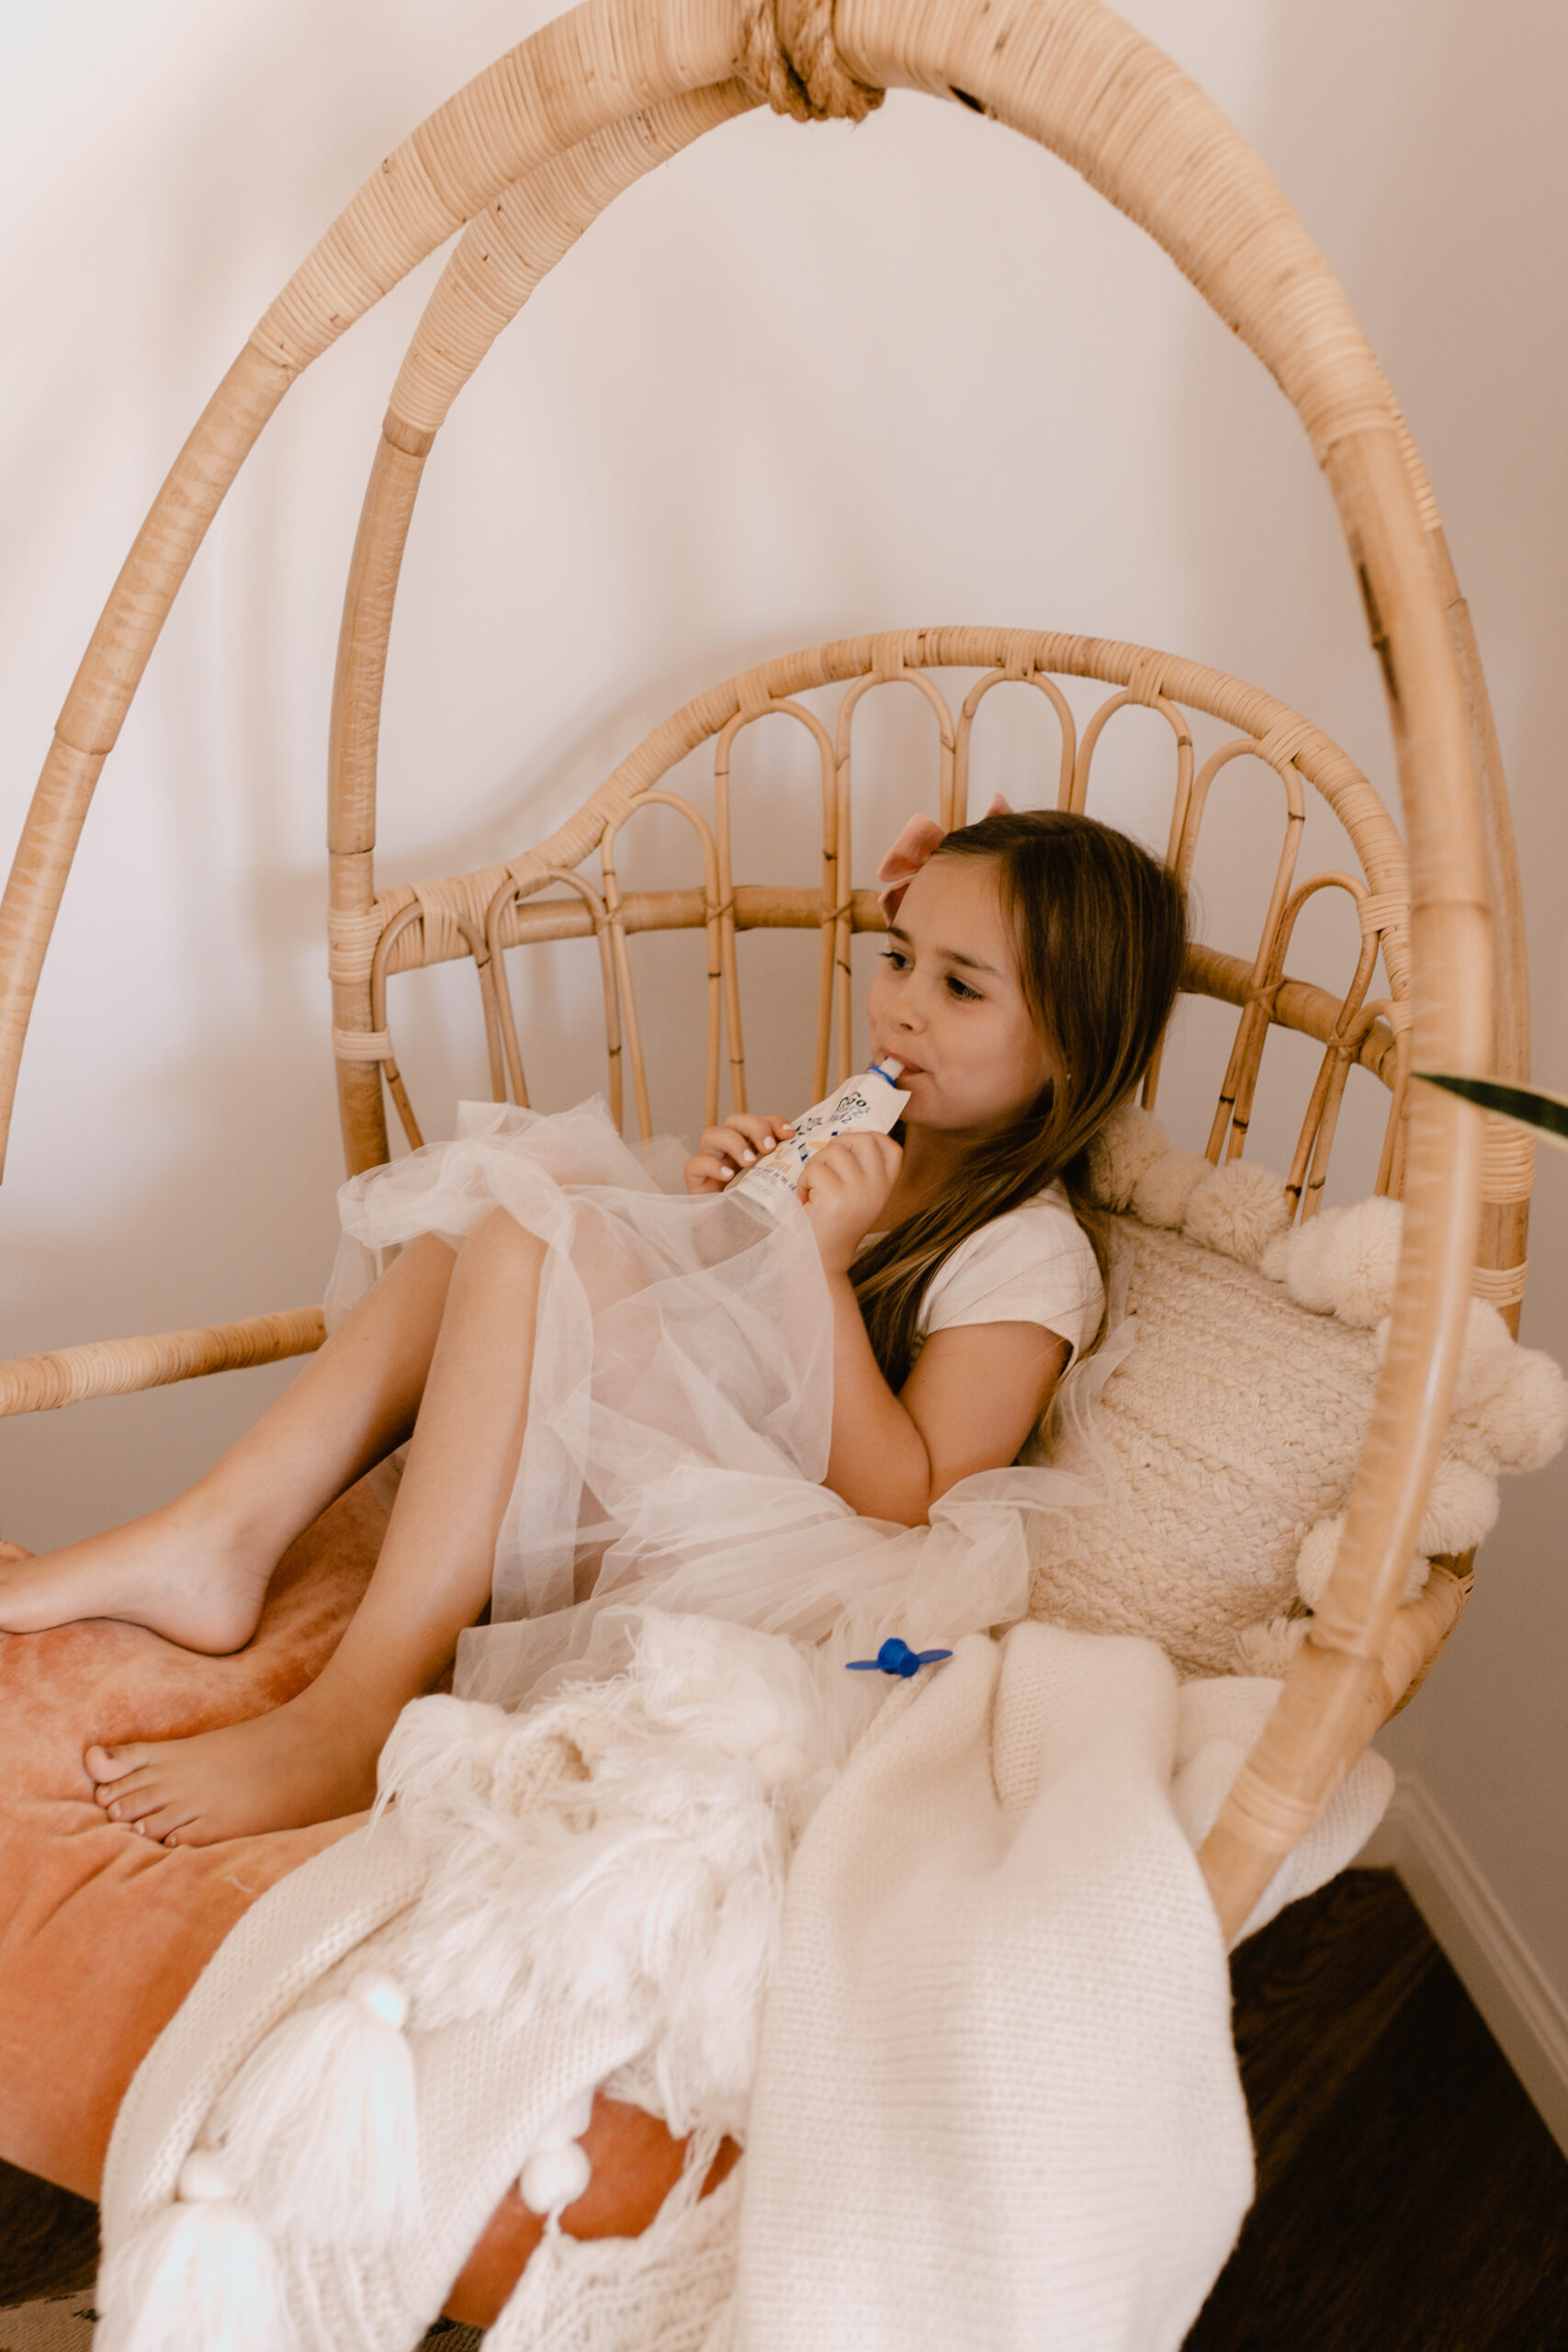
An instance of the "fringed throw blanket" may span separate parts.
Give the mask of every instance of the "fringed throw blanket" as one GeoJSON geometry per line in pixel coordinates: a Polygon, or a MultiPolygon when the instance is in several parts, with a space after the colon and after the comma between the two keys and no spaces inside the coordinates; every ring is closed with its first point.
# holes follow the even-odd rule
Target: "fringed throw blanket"
{"type": "MultiPolygon", "coordinates": [[[[141,2070],[119,2118],[104,2182],[100,2352],[391,2352],[418,2343],[508,2183],[558,2211],[582,2189],[581,2132],[594,2088],[636,2099],[693,2138],[685,2178],[642,2239],[581,2244],[551,2229],[488,2339],[499,2352],[881,2352],[1178,2346],[1229,2249],[1252,2193],[1251,2148],[1230,2038],[1226,1960],[1193,1853],[1279,1689],[1260,1680],[1185,1685],[1150,1643],[1032,1624],[962,1642],[953,1661],[888,1690],[849,1758],[841,1690],[795,1645],[727,1623],[649,1615],[628,1671],[517,1716],[457,1700],[421,1701],[406,1712],[383,1762],[392,1809],[272,1889],[231,1936],[141,2070]],[[724,2132],[748,2153],[714,2198],[695,2194],[724,2132]]],[[[1249,1928],[1348,1861],[1380,1815],[1393,1776],[1368,1756],[1273,1884],[1249,1928]]]]}

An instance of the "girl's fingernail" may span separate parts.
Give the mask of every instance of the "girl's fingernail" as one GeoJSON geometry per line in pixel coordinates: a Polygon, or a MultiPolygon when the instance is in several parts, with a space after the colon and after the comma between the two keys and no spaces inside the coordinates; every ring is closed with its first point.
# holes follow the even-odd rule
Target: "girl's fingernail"
{"type": "Polygon", "coordinates": [[[753,1150],[748,1148],[743,1151],[741,1157],[742,1164],[749,1165],[755,1160],[756,1155],[753,1150]]]}

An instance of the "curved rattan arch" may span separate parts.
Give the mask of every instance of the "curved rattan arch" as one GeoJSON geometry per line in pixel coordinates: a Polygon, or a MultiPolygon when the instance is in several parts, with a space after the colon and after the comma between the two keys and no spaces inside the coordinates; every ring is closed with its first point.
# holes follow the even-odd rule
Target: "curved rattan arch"
{"type": "MultiPolygon", "coordinates": [[[[956,97],[1050,147],[1153,235],[1270,370],[1298,411],[1334,494],[1386,683],[1410,846],[1416,1062],[1523,1075],[1528,1035],[1511,836],[1479,663],[1428,487],[1389,389],[1335,278],[1261,163],[1211,101],[1157,49],[1091,0],[585,0],[474,79],[385,160],[272,304],[209,404],[138,536],[67,698],[0,911],[0,1115],[7,1121],[26,1023],[59,899],[93,789],[193,555],[248,451],[295,376],[425,254],[528,175],[548,167],[563,219],[573,189],[593,210],[594,176],[633,175],[663,107],[694,128],[706,93],[721,118],[761,96],[793,114],[863,113],[890,85],[956,97]],[[1495,948],[1491,907],[1507,919],[1495,948]]],[[[1226,1926],[1233,1927],[1365,1742],[1387,1701],[1382,1660],[1452,1390],[1480,1218],[1481,1124],[1453,1099],[1420,1089],[1411,1105],[1404,1250],[1383,1376],[1335,1577],[1269,1728],[1204,1849],[1204,1865],[1226,1926]]],[[[429,432],[390,420],[380,455],[389,510],[409,505],[429,432]]],[[[391,601],[390,540],[360,538],[350,595],[366,613],[391,601]]],[[[1506,1270],[1521,1261],[1525,1205],[1516,1197],[1489,1216],[1483,1262],[1506,1270]]],[[[558,835],[554,862],[577,863],[558,835]]]]}
{"type": "MultiPolygon", "coordinates": [[[[1365,893],[1397,1001],[1379,1036],[1361,1035],[1358,1057],[1389,1082],[1386,1066],[1409,1019],[1408,865],[1404,843],[1379,796],[1348,754],[1295,710],[1227,673],[1136,644],[1055,633],[972,626],[861,635],[774,658],[707,688],[657,726],[545,841],[502,865],[374,890],[367,906],[333,931],[333,972],[346,1025],[334,1028],[349,1173],[378,1164],[387,1156],[388,1134],[375,1071],[392,1068],[384,986],[388,975],[470,955],[481,909],[530,893],[569,856],[583,859],[693,752],[712,741],[720,839],[721,922],[732,931],[744,908],[750,922],[819,921],[826,963],[842,967],[846,930],[880,927],[874,894],[842,888],[844,805],[833,810],[832,779],[848,757],[848,728],[863,692],[874,685],[908,681],[939,701],[925,671],[976,668],[1061,696],[1055,678],[1065,674],[1118,688],[1083,731],[1086,745],[1101,735],[1100,719],[1139,704],[1161,712],[1179,755],[1171,839],[1180,838],[1182,870],[1190,865],[1201,807],[1182,783],[1192,768],[1188,707],[1246,731],[1218,760],[1246,749],[1268,769],[1289,776],[1288,807],[1309,782],[1343,824],[1371,888],[1365,893]],[[784,712],[805,720],[818,740],[824,773],[824,880],[817,912],[805,911],[810,891],[737,888],[728,856],[724,748],[738,729],[763,715],[784,712]],[[794,696],[844,684],[834,737],[794,696]],[[368,1095],[355,1082],[367,1069],[373,1082],[368,1095]]],[[[1273,972],[1269,960],[1285,911],[1278,873],[1258,953],[1248,962],[1197,944],[1190,949],[1186,986],[1260,1012],[1329,1045],[1347,1009],[1327,991],[1273,972]]],[[[591,926],[547,901],[495,933],[498,949],[591,926]]],[[[953,729],[939,716],[942,815],[951,820],[963,721],[953,729]]],[[[1083,807],[1089,771],[1080,756],[1062,776],[1060,806],[1083,807]]],[[[1261,1033],[1238,1032],[1237,1075],[1251,1088],[1261,1033]]],[[[680,909],[649,907],[643,927],[682,927],[680,909]]],[[[818,1036],[818,1079],[826,1086],[825,1036],[818,1036]]],[[[732,1062],[739,1048],[739,1021],[730,1014],[732,1062]]],[[[705,922],[700,891],[691,921],[705,922]]]]}

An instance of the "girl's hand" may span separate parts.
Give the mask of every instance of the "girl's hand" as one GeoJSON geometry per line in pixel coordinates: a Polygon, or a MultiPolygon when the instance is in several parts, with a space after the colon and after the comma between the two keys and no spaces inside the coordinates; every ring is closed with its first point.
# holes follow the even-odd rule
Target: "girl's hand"
{"type": "Polygon", "coordinates": [[[830,1274],[846,1273],[857,1246],[875,1226],[897,1182],[903,1149],[890,1136],[862,1131],[837,1138],[809,1160],[800,1178],[796,1191],[809,1219],[825,1270],[830,1274]]]}
{"type": "Polygon", "coordinates": [[[769,1115],[743,1113],[733,1114],[728,1123],[704,1131],[698,1151],[684,1165],[685,1188],[691,1194],[709,1194],[724,1191],[737,1173],[752,1165],[770,1149],[794,1133],[793,1122],[769,1115]]]}

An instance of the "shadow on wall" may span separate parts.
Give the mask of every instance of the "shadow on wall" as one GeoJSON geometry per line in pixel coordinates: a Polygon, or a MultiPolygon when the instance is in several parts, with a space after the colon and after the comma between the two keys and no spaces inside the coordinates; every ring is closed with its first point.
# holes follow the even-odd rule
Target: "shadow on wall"
{"type": "MultiPolygon", "coordinates": [[[[1268,78],[1246,127],[1320,239],[1390,376],[1427,466],[1487,668],[1517,833],[1531,969],[1534,1069],[1544,1085],[1568,1084],[1568,948],[1561,919],[1568,861],[1568,809],[1562,793],[1562,644],[1568,623],[1568,468],[1563,464],[1559,389],[1568,369],[1568,322],[1558,293],[1568,276],[1568,157],[1559,117],[1568,74],[1568,17],[1524,0],[1501,0],[1483,15],[1455,0],[1401,0],[1370,14],[1350,0],[1279,8],[1268,78]]],[[[1568,1457],[1512,1487],[1480,1561],[1474,1601],[1430,1692],[1382,1736],[1394,1761],[1418,1767],[1562,1999],[1568,2001],[1568,1928],[1559,1862],[1568,1753],[1558,1663],[1568,1645],[1562,1529],[1568,1519],[1568,1457]]],[[[1337,733],[1381,786],[1393,780],[1387,727],[1331,500],[1319,481],[1307,498],[1300,458],[1288,462],[1290,514],[1254,490],[1271,474],[1286,434],[1310,454],[1284,401],[1242,393],[1247,354],[1204,329],[1190,337],[1174,435],[1203,458],[1180,476],[1190,500],[1195,634],[1243,648],[1256,670],[1287,620],[1280,657],[1300,674],[1264,677],[1337,733]],[[1206,518],[1244,492],[1264,528],[1260,554],[1273,591],[1252,609],[1211,550],[1237,542],[1245,514],[1213,536],[1206,518]],[[1289,521],[1280,543],[1307,549],[1304,562],[1269,571],[1269,532],[1289,521]]],[[[1558,1154],[1539,1152],[1523,1340],[1568,1362],[1568,1171],[1558,1154]]]]}
{"type": "MultiPolygon", "coordinates": [[[[1351,0],[1320,0],[1279,10],[1268,81],[1244,124],[1325,251],[1393,383],[1427,463],[1478,629],[1521,824],[1537,822],[1537,732],[1529,707],[1568,617],[1568,474],[1562,463],[1558,387],[1568,361],[1568,322],[1555,296],[1568,262],[1568,174],[1557,111],[1568,63],[1568,19],[1509,0],[1480,18],[1455,0],[1400,0],[1370,17],[1351,0]]],[[[1379,785],[1394,781],[1386,716],[1334,505],[1291,407],[1216,320],[1196,309],[1170,424],[1179,493],[1187,496],[1194,639],[1224,647],[1213,657],[1280,692],[1337,735],[1379,785]],[[1250,543],[1256,561],[1240,579],[1215,554],[1250,543]],[[1307,550],[1287,568],[1276,549],[1307,550]]],[[[1526,859],[1525,885],[1554,901],[1554,874],[1526,859]]]]}

